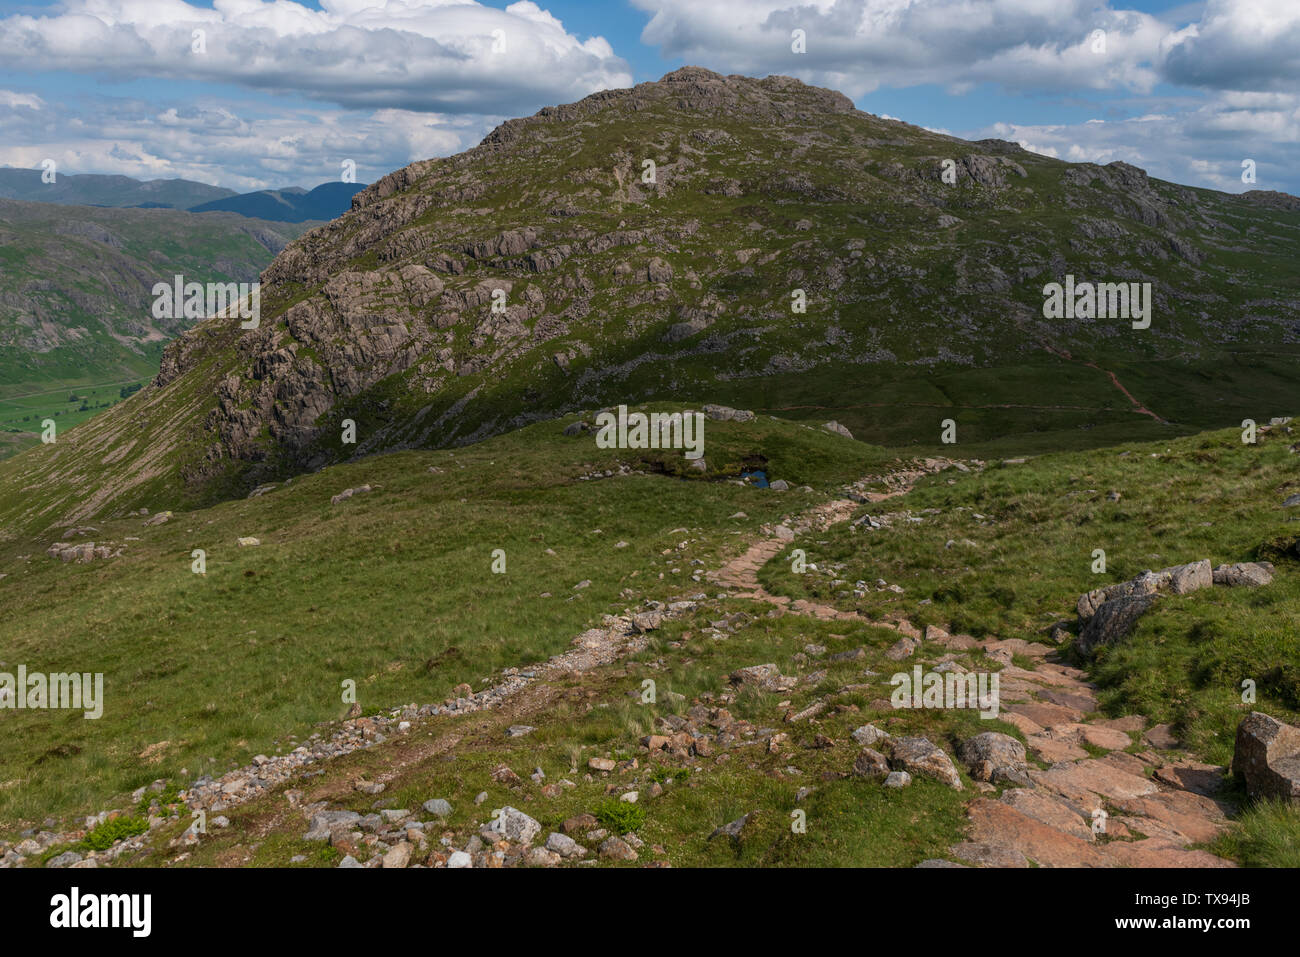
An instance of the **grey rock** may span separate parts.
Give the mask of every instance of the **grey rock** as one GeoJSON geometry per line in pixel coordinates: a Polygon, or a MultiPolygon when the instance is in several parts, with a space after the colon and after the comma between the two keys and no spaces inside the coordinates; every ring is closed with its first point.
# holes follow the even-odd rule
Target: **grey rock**
{"type": "Polygon", "coordinates": [[[853,773],[858,776],[873,779],[885,779],[889,774],[891,769],[887,760],[883,754],[871,748],[867,747],[860,752],[853,764],[853,773]]]}
{"type": "Polygon", "coordinates": [[[1156,601],[1154,595],[1144,595],[1118,598],[1103,602],[1089,620],[1076,640],[1076,648],[1085,656],[1091,655],[1098,647],[1120,641],[1131,633],[1138,620],[1156,601]]]}
{"type": "Polygon", "coordinates": [[[718,837],[724,836],[738,841],[744,828],[750,819],[752,811],[730,822],[715,829],[709,836],[708,840],[712,840],[718,837]]]}
{"type": "Polygon", "coordinates": [[[1217,566],[1213,571],[1213,580],[1215,584],[1233,587],[1258,587],[1270,584],[1273,579],[1273,565],[1267,562],[1248,562],[1217,566]]]}
{"type": "Polygon", "coordinates": [[[1244,779],[1248,794],[1253,798],[1272,798],[1296,803],[1300,802],[1300,730],[1261,712],[1252,712],[1239,722],[1231,768],[1233,773],[1244,779]]]}
{"type": "Polygon", "coordinates": [[[621,838],[616,836],[610,836],[599,845],[598,850],[600,857],[611,860],[634,861],[638,858],[637,852],[625,841],[621,838]]]}
{"type": "Polygon", "coordinates": [[[565,834],[553,831],[547,838],[544,845],[546,849],[556,853],[565,858],[581,857],[587,855],[587,849],[565,834]]]}
{"type": "Polygon", "coordinates": [[[435,798],[427,801],[422,805],[423,809],[428,813],[440,818],[445,818],[451,815],[453,808],[447,800],[439,798],[435,798]]]}
{"type": "Polygon", "coordinates": [[[881,741],[887,741],[892,738],[888,733],[871,724],[866,724],[854,730],[851,735],[854,741],[865,748],[869,748],[881,741]]]}
{"type": "Polygon", "coordinates": [[[513,842],[528,844],[543,830],[541,824],[530,816],[510,806],[505,806],[500,815],[494,817],[485,829],[500,835],[513,842]]]}
{"type": "Polygon", "coordinates": [[[908,736],[893,741],[891,752],[892,758],[890,765],[894,770],[903,770],[937,780],[956,790],[962,790],[963,786],[959,775],[948,754],[924,737],[908,736]]]}
{"type": "Polygon", "coordinates": [[[961,759],[971,771],[972,776],[978,780],[992,782],[1005,781],[1026,782],[1027,761],[1025,746],[1018,740],[1006,734],[995,732],[983,732],[968,739],[961,743],[958,750],[961,759]]]}

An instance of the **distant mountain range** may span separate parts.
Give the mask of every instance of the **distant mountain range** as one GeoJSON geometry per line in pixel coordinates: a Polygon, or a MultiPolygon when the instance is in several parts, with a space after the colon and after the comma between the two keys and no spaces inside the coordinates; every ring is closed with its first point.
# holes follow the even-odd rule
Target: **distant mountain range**
{"type": "Polygon", "coordinates": [[[80,205],[120,208],[162,208],[201,212],[224,211],[270,221],[299,223],[311,220],[327,221],[339,217],[351,207],[351,196],[365,188],[365,184],[334,182],[322,184],[309,191],[300,187],[240,194],[233,190],[184,179],[162,179],[143,181],[124,176],[92,174],[57,174],[54,184],[42,182],[42,170],[0,168],[0,198],[65,205],[80,205]]]}
{"type": "Polygon", "coordinates": [[[326,221],[334,219],[350,209],[352,196],[366,187],[362,184],[329,182],[308,191],[296,187],[282,190],[270,190],[238,195],[233,195],[190,207],[189,211],[197,213],[216,211],[234,212],[252,218],[283,222],[304,222],[310,220],[326,221]]]}

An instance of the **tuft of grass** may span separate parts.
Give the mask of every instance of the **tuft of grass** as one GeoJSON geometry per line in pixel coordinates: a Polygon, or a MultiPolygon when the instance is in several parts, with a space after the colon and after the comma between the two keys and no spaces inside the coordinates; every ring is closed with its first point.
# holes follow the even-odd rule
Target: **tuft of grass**
{"type": "Polygon", "coordinates": [[[123,816],[104,821],[89,832],[81,843],[88,850],[105,851],[121,840],[144,833],[148,830],[148,823],[144,817],[132,816],[123,816]]]}
{"type": "Polygon", "coordinates": [[[1233,859],[1244,866],[1291,868],[1300,867],[1300,808],[1282,801],[1258,801],[1249,806],[1225,833],[1221,835],[1209,848],[1213,853],[1233,859]]]}
{"type": "Polygon", "coordinates": [[[648,815],[646,809],[638,804],[630,803],[610,797],[597,806],[594,815],[602,826],[614,834],[620,835],[639,830],[645,823],[648,815]]]}

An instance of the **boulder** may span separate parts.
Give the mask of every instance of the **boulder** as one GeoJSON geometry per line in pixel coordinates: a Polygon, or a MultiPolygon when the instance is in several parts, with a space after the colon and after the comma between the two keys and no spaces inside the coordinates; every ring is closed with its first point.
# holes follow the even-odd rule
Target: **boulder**
{"type": "Polygon", "coordinates": [[[959,745],[959,756],[977,780],[992,782],[1007,781],[1028,785],[1026,752],[1025,747],[1020,741],[1006,734],[995,732],[983,732],[968,739],[959,745]]]}
{"type": "Polygon", "coordinates": [[[864,748],[855,760],[853,766],[853,773],[858,776],[874,779],[884,779],[890,774],[890,766],[884,755],[870,748],[864,748]]]}
{"type": "Polygon", "coordinates": [[[1260,712],[1251,712],[1238,725],[1231,771],[1245,780],[1248,794],[1254,798],[1263,797],[1300,803],[1300,730],[1260,712]]]}
{"type": "Polygon", "coordinates": [[[452,807],[447,800],[440,798],[434,798],[423,803],[422,807],[428,813],[440,818],[445,818],[451,815],[452,811],[452,807]]]}
{"type": "Polygon", "coordinates": [[[558,832],[552,832],[545,841],[545,848],[565,858],[581,857],[587,855],[587,849],[568,836],[558,832]]]}
{"type": "Polygon", "coordinates": [[[1273,565],[1268,562],[1247,562],[1216,566],[1212,574],[1214,583],[1232,587],[1242,586],[1249,587],[1257,587],[1270,584],[1273,578],[1273,565]]]}
{"type": "Polygon", "coordinates": [[[892,758],[890,764],[894,770],[904,770],[914,775],[929,777],[957,790],[963,790],[963,785],[959,775],[950,757],[941,749],[926,738],[909,736],[894,740],[892,747],[892,758]]]}
{"type": "Polygon", "coordinates": [[[1169,589],[1173,594],[1185,594],[1212,586],[1213,580],[1211,565],[1208,558],[1200,561],[1186,564],[1166,569],[1159,574],[1168,575],[1169,589]]]}
{"type": "Polygon", "coordinates": [[[1076,647],[1084,656],[1091,655],[1098,647],[1118,642],[1129,635],[1139,619],[1155,602],[1155,595],[1143,594],[1116,598],[1103,602],[1086,624],[1076,640],[1076,647]]]}
{"type": "Polygon", "coordinates": [[[637,860],[639,854],[623,839],[616,836],[610,836],[597,847],[600,857],[610,860],[633,861],[637,860]]]}
{"type": "Polygon", "coordinates": [[[854,741],[860,745],[869,748],[881,741],[888,741],[892,738],[888,733],[871,724],[866,724],[854,730],[851,735],[854,741]]]}
{"type": "Polygon", "coordinates": [[[705,404],[704,411],[708,418],[717,421],[724,421],[747,422],[754,420],[755,416],[752,411],[734,409],[729,407],[713,404],[705,404]]]}
{"type": "Polygon", "coordinates": [[[507,805],[487,826],[486,830],[491,831],[515,843],[528,844],[541,832],[542,827],[540,823],[523,812],[507,805]]]}
{"type": "Polygon", "coordinates": [[[851,440],[853,437],[849,429],[836,421],[832,420],[823,424],[823,429],[842,436],[851,440]]]}
{"type": "Polygon", "coordinates": [[[761,664],[738,669],[730,674],[729,679],[733,685],[753,685],[761,688],[766,691],[783,693],[792,690],[798,682],[798,677],[782,675],[775,664],[761,664]]]}

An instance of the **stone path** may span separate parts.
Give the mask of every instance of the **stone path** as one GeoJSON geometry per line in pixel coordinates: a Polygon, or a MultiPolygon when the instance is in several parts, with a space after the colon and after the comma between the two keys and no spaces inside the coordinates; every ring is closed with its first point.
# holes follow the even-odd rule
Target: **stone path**
{"type": "MultiPolygon", "coordinates": [[[[1025,734],[1028,753],[1048,766],[1027,769],[1029,786],[1008,788],[998,797],[992,784],[976,783],[982,793],[967,806],[971,829],[967,841],[949,849],[954,858],[979,866],[1038,866],[1229,867],[1232,863],[1190,845],[1211,842],[1226,823],[1226,805],[1214,799],[1226,770],[1180,757],[1166,726],[1146,730],[1144,717],[1085,718],[1097,710],[1096,689],[1079,670],[1052,660],[1056,652],[1044,644],[1015,639],[976,639],[930,627],[923,636],[951,653],[979,649],[1005,666],[1000,673],[1001,717],[1025,734]],[[1014,654],[1033,661],[1032,669],[1012,664],[1014,654]]],[[[734,597],[757,600],[784,608],[786,612],[824,619],[852,619],[919,638],[922,632],[904,618],[877,622],[827,605],[770,594],[758,583],[758,569],[778,555],[793,539],[775,537],[759,542],[709,576],[710,580],[733,591],[734,597]]],[[[792,528],[796,536],[846,520],[859,503],[840,499],[815,509],[792,528]]],[[[951,465],[943,460],[928,460],[922,468],[896,472],[890,493],[873,493],[872,502],[907,493],[918,478],[951,465]]]]}
{"type": "Polygon", "coordinates": [[[1096,709],[1095,687],[1076,669],[1050,661],[1046,645],[1010,648],[1011,641],[981,643],[985,650],[1009,662],[1011,653],[1036,655],[1032,671],[1008,663],[1001,673],[1002,718],[1025,734],[1029,753],[1049,766],[1027,770],[1031,786],[1006,789],[1000,797],[982,796],[967,807],[972,828],[967,842],[951,849],[954,856],[970,862],[995,866],[1026,866],[1030,860],[1041,866],[1227,867],[1233,863],[1189,846],[1213,840],[1226,822],[1225,806],[1214,799],[1225,769],[1186,760],[1173,750],[1151,746],[1172,744],[1164,727],[1143,731],[1146,722],[1139,716],[1087,720],[1084,715],[1096,709]],[[1126,752],[1136,742],[1142,750],[1126,752]]]}

